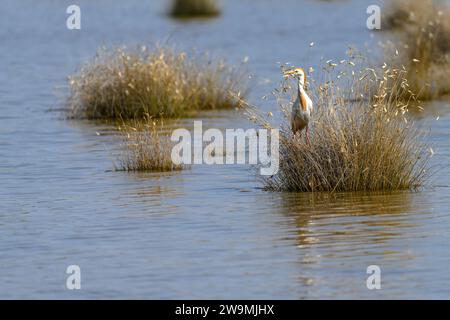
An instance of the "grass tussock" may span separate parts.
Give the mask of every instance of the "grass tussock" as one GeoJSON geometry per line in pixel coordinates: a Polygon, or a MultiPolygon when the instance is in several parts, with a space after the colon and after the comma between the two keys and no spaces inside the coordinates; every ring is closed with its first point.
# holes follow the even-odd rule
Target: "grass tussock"
{"type": "MultiPolygon", "coordinates": [[[[356,56],[350,55],[349,59],[334,63],[329,61],[323,72],[310,82],[308,92],[314,103],[314,111],[312,116],[310,144],[305,143],[304,136],[293,136],[290,126],[290,111],[296,84],[283,81],[281,87],[274,92],[279,104],[283,119],[280,129],[280,167],[278,173],[271,177],[262,177],[266,189],[272,191],[307,192],[380,191],[390,191],[404,189],[415,189],[422,186],[428,175],[427,164],[431,155],[421,130],[407,118],[408,104],[396,95],[397,90],[391,91],[387,89],[392,83],[386,80],[392,76],[398,78],[402,71],[385,68],[383,74],[376,74],[375,69],[358,67],[356,56]],[[374,82],[377,89],[373,95],[374,82]],[[368,99],[372,94],[374,98],[368,99]]],[[[270,118],[261,114],[257,108],[246,104],[246,115],[259,125],[268,128],[272,126],[270,118]]]]}
{"type": "Polygon", "coordinates": [[[431,0],[416,0],[412,1],[397,0],[390,2],[386,9],[385,27],[399,31],[394,34],[394,43],[388,42],[385,46],[385,55],[390,64],[407,70],[406,78],[411,89],[422,99],[432,99],[450,93],[450,52],[450,12],[449,7],[431,0]]]}
{"type": "Polygon", "coordinates": [[[216,0],[173,0],[172,6],[170,10],[170,15],[174,17],[180,18],[201,17],[212,17],[220,15],[220,10],[216,0]]]}
{"type": "Polygon", "coordinates": [[[171,158],[171,151],[173,145],[168,136],[164,131],[163,121],[157,121],[147,117],[144,121],[133,120],[122,124],[118,127],[122,141],[122,151],[120,156],[116,165],[116,170],[123,171],[155,171],[162,172],[182,170],[185,166],[174,164],[171,158]]]}
{"type": "Polygon", "coordinates": [[[70,117],[76,118],[99,119],[130,119],[143,118],[147,115],[154,117],[175,117],[201,110],[223,109],[236,107],[236,101],[230,98],[229,92],[237,92],[246,93],[246,81],[244,66],[234,67],[229,66],[222,60],[212,58],[207,55],[189,55],[184,52],[178,52],[173,49],[159,47],[153,50],[142,47],[138,50],[127,51],[122,49],[112,51],[104,50],[99,51],[95,58],[87,64],[76,74],[69,77],[70,94],[68,100],[70,117]]]}

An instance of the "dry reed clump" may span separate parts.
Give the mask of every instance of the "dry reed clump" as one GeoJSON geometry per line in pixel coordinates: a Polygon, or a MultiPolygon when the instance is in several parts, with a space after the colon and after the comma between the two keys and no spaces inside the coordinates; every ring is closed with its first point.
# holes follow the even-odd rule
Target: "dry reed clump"
{"type": "MultiPolygon", "coordinates": [[[[289,83],[283,82],[281,88],[275,91],[284,119],[280,128],[280,167],[278,173],[271,177],[261,177],[266,189],[272,191],[306,192],[369,191],[390,191],[404,189],[415,189],[422,186],[428,175],[427,164],[430,156],[423,132],[407,119],[408,104],[397,97],[395,92],[389,93],[388,87],[392,83],[386,80],[391,76],[398,79],[402,71],[385,68],[382,74],[376,74],[375,69],[355,66],[356,57],[352,56],[338,63],[329,62],[322,74],[323,79],[320,83],[313,80],[310,84],[312,88],[309,93],[314,102],[314,111],[312,116],[310,145],[306,144],[303,137],[292,134],[289,123],[291,107],[286,98],[286,93],[296,94],[289,83]],[[377,89],[373,95],[374,82],[377,89]],[[368,99],[369,95],[375,98],[368,99]]],[[[245,104],[245,111],[248,117],[258,124],[267,128],[272,127],[268,117],[263,116],[256,107],[245,104]]]]}
{"type": "Polygon", "coordinates": [[[172,6],[170,11],[170,15],[174,17],[186,18],[193,17],[212,17],[216,16],[220,14],[220,10],[217,4],[216,0],[173,0],[172,6]]]}
{"type": "Polygon", "coordinates": [[[386,2],[384,9],[384,13],[382,16],[382,29],[395,29],[399,30],[405,28],[409,25],[418,24],[418,19],[424,16],[424,14],[428,14],[432,11],[432,7],[430,5],[434,1],[430,0],[422,0],[418,1],[412,0],[391,0],[386,2]]]}
{"type": "Polygon", "coordinates": [[[116,165],[116,170],[121,171],[155,171],[162,172],[180,170],[185,166],[174,164],[171,158],[172,143],[169,138],[169,136],[165,134],[162,120],[157,121],[148,117],[143,121],[134,120],[122,123],[118,128],[122,142],[122,146],[121,154],[116,165]]]}
{"type": "Polygon", "coordinates": [[[177,52],[172,49],[159,47],[154,50],[150,50],[145,47],[128,52],[123,49],[113,51],[101,50],[91,62],[87,64],[76,74],[69,77],[70,93],[68,101],[69,109],[69,116],[75,118],[100,119],[112,119],[119,118],[128,119],[143,118],[146,114],[155,117],[172,117],[181,116],[194,111],[236,107],[236,102],[226,93],[240,91],[244,93],[246,89],[245,74],[245,68],[230,67],[222,60],[213,59],[206,55],[194,55],[189,57],[185,52],[177,52]]]}
{"type": "Polygon", "coordinates": [[[400,30],[394,36],[395,46],[392,42],[385,45],[385,55],[389,63],[399,68],[403,67],[408,72],[405,76],[411,89],[422,99],[432,99],[439,96],[450,93],[450,52],[450,11],[448,6],[436,4],[434,0],[409,1],[397,0],[392,2],[387,8],[386,26],[400,30]]]}

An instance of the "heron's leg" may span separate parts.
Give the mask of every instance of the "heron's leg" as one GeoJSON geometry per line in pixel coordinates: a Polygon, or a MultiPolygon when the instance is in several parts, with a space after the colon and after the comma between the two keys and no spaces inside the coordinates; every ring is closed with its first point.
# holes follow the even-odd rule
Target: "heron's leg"
{"type": "Polygon", "coordinates": [[[308,127],[307,125],[305,134],[306,138],[306,141],[307,145],[310,145],[309,138],[308,127]]]}

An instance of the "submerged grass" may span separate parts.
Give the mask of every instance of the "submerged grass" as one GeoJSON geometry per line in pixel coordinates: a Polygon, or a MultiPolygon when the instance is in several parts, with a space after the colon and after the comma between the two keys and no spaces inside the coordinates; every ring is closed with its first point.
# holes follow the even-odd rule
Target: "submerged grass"
{"type": "Polygon", "coordinates": [[[194,111],[227,108],[233,108],[237,106],[236,101],[230,98],[229,92],[238,92],[245,93],[246,89],[245,67],[229,67],[225,61],[211,58],[207,54],[201,55],[192,54],[191,56],[184,52],[178,52],[173,49],[160,47],[150,50],[143,46],[139,49],[128,51],[121,49],[111,51],[105,50],[100,50],[94,59],[83,67],[77,74],[69,77],[70,93],[68,101],[70,117],[75,118],[100,119],[128,119],[143,118],[147,115],[154,117],[173,117],[185,115],[194,111]]]}
{"type": "Polygon", "coordinates": [[[385,56],[391,65],[407,70],[406,78],[411,89],[422,99],[432,99],[450,93],[450,38],[450,12],[449,7],[431,0],[416,0],[412,1],[394,0],[386,8],[387,13],[384,23],[385,27],[399,31],[394,34],[394,43],[388,42],[385,46],[385,56]]]}
{"type": "MultiPolygon", "coordinates": [[[[427,166],[430,156],[429,147],[425,141],[425,134],[412,122],[406,116],[408,112],[408,103],[399,98],[396,90],[388,90],[393,83],[387,80],[391,77],[401,79],[402,70],[384,68],[382,74],[377,74],[375,69],[358,67],[356,56],[350,55],[349,59],[336,63],[329,62],[319,77],[321,81],[313,80],[309,83],[310,87],[309,94],[314,102],[313,122],[309,124],[312,131],[310,146],[298,134],[294,136],[290,128],[290,113],[293,90],[290,83],[285,82],[274,92],[283,115],[283,121],[280,128],[280,167],[278,173],[271,177],[262,177],[266,189],[272,191],[306,192],[375,191],[391,191],[405,189],[416,189],[423,185],[429,173],[427,166]]],[[[258,124],[266,128],[273,127],[269,118],[261,114],[257,107],[244,103],[244,109],[248,117],[258,124]]],[[[407,80],[401,80],[400,84],[405,84],[407,80]]]]}
{"type": "Polygon", "coordinates": [[[164,124],[162,120],[155,120],[148,117],[144,120],[136,120],[124,122],[118,127],[122,141],[122,147],[121,154],[116,165],[116,170],[121,171],[153,171],[164,172],[169,171],[182,170],[185,166],[173,164],[171,157],[171,151],[173,145],[168,136],[164,131],[164,124]]]}
{"type": "Polygon", "coordinates": [[[221,13],[216,0],[173,0],[172,6],[170,10],[170,15],[174,17],[180,18],[199,17],[212,17],[217,16],[221,13]]]}

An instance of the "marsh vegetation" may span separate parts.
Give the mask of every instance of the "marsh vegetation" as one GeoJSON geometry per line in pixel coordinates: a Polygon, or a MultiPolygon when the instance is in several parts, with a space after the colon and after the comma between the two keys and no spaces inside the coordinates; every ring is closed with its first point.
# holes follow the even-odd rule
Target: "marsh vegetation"
{"type": "Polygon", "coordinates": [[[168,135],[165,129],[163,120],[157,120],[147,117],[143,120],[136,120],[124,122],[117,127],[119,131],[121,139],[121,153],[116,165],[116,170],[125,171],[156,171],[160,172],[180,170],[185,167],[182,165],[177,165],[172,162],[171,156],[171,152],[173,144],[170,140],[168,135]]]}
{"type": "MultiPolygon", "coordinates": [[[[393,86],[408,88],[404,70],[385,67],[380,75],[374,68],[364,68],[356,64],[362,63],[355,55],[350,54],[348,59],[335,63],[329,61],[320,74],[309,82],[309,93],[314,102],[313,123],[309,124],[312,132],[309,145],[299,134],[293,136],[290,126],[290,115],[293,87],[290,82],[283,82],[280,88],[274,92],[284,119],[280,128],[280,170],[275,176],[262,178],[265,188],[272,191],[307,192],[325,191],[329,192],[346,191],[368,191],[416,189],[424,184],[429,172],[427,166],[430,156],[425,133],[407,117],[408,103],[399,97],[399,90],[392,90],[393,86]],[[394,83],[387,79],[396,79],[394,83]]],[[[259,112],[257,107],[244,103],[244,110],[248,117],[260,126],[273,127],[269,118],[259,112]]]]}
{"type": "Polygon", "coordinates": [[[220,14],[220,10],[216,0],[173,0],[171,9],[170,10],[170,15],[174,17],[180,18],[203,17],[212,17],[216,16],[220,14]]]}
{"type": "Polygon", "coordinates": [[[201,110],[224,109],[231,109],[237,106],[236,101],[230,98],[229,92],[239,92],[244,95],[246,91],[246,75],[245,66],[231,67],[224,60],[214,58],[206,54],[200,54],[180,52],[172,48],[160,47],[151,50],[143,46],[134,50],[119,49],[115,50],[102,49],[97,54],[94,59],[83,66],[76,74],[69,77],[69,83],[70,91],[68,101],[69,117],[75,118],[98,119],[136,119],[148,116],[154,118],[183,116],[201,110]]]}
{"type": "Polygon", "coordinates": [[[385,27],[394,31],[393,39],[384,45],[385,57],[389,64],[408,71],[405,76],[412,91],[416,93],[421,99],[432,99],[450,93],[450,12],[449,7],[442,3],[438,4],[434,0],[414,1],[396,0],[389,3],[386,8],[386,14],[384,22],[385,27]]]}

